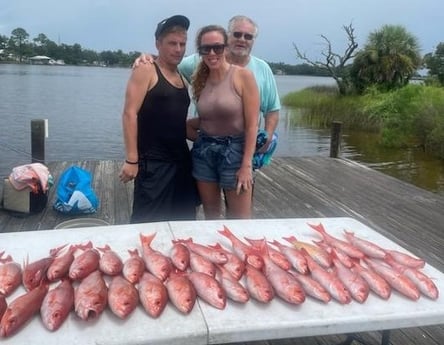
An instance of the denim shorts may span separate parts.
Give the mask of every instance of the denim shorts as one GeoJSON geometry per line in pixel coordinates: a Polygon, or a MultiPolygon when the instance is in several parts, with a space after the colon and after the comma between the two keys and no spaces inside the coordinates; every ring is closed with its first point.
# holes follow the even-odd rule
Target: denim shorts
{"type": "Polygon", "coordinates": [[[199,137],[194,143],[191,151],[193,167],[193,177],[198,181],[218,183],[219,187],[225,189],[235,189],[237,184],[237,178],[236,174],[240,168],[242,162],[244,151],[244,144],[245,140],[244,136],[208,136],[203,133],[199,133],[199,137]]]}

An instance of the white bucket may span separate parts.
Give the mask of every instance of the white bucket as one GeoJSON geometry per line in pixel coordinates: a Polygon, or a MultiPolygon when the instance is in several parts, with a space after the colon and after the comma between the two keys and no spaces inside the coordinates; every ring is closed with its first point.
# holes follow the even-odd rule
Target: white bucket
{"type": "Polygon", "coordinates": [[[110,225],[109,223],[101,219],[97,218],[76,218],[78,219],[73,219],[62,222],[56,225],[54,229],[59,229],[78,228],[90,227],[101,226],[106,226],[110,225]]]}

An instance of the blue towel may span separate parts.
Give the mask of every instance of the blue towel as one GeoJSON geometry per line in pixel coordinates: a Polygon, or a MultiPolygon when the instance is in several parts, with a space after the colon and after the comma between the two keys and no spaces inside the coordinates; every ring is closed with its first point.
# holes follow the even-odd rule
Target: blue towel
{"type": "Polygon", "coordinates": [[[270,165],[272,156],[276,148],[278,136],[277,133],[273,133],[272,139],[268,148],[265,152],[259,153],[258,151],[266,142],[268,138],[268,135],[266,131],[261,129],[258,133],[256,145],[256,151],[253,157],[253,169],[260,169],[263,165],[270,165]]]}

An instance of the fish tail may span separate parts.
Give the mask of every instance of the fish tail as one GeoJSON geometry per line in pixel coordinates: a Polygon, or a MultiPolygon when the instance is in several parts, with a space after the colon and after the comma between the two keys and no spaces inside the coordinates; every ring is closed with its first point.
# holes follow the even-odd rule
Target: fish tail
{"type": "Polygon", "coordinates": [[[128,249],[128,254],[129,252],[130,256],[139,256],[139,253],[137,248],[136,248],[132,250],[130,249],[128,249]]]}
{"type": "Polygon", "coordinates": [[[81,244],[77,245],[77,248],[86,251],[84,250],[91,249],[93,247],[92,243],[93,242],[89,241],[85,244],[81,244]]]}
{"type": "Polygon", "coordinates": [[[140,238],[142,245],[142,246],[146,246],[150,247],[153,240],[156,235],[156,232],[153,233],[149,235],[146,235],[140,234],[140,238]]]}
{"type": "Polygon", "coordinates": [[[317,225],[307,223],[311,228],[323,235],[327,234],[326,233],[324,226],[320,223],[317,225]]]}
{"type": "Polygon", "coordinates": [[[179,243],[185,244],[192,243],[193,243],[193,241],[191,237],[190,237],[186,239],[173,239],[172,241],[174,244],[179,243]]]}
{"type": "Polygon", "coordinates": [[[224,224],[223,226],[223,230],[218,230],[219,233],[224,236],[230,239],[234,237],[234,235],[224,224]]]}
{"type": "Polygon", "coordinates": [[[282,237],[283,239],[291,244],[295,244],[298,240],[297,239],[294,235],[293,235],[286,237],[282,237]]]}
{"type": "Polygon", "coordinates": [[[111,247],[107,244],[103,247],[97,247],[98,250],[104,253],[107,251],[111,250],[111,247]]]}
{"type": "Polygon", "coordinates": [[[265,256],[269,257],[269,251],[267,243],[265,237],[262,239],[258,240],[254,240],[255,243],[254,248],[257,250],[256,253],[259,256],[265,256]]]}
{"type": "Polygon", "coordinates": [[[278,248],[282,247],[282,245],[279,241],[276,240],[270,241],[267,242],[273,245],[278,248]]]}

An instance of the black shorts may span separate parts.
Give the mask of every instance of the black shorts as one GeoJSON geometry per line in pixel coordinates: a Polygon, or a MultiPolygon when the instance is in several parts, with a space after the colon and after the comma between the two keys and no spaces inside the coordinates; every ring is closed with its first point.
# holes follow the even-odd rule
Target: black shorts
{"type": "Polygon", "coordinates": [[[142,160],[139,164],[139,171],[134,183],[134,194],[133,209],[131,219],[131,223],[136,223],[177,220],[196,220],[196,206],[199,205],[199,199],[195,181],[191,174],[191,163],[187,161],[183,162],[173,162],[148,159],[142,160]]]}

